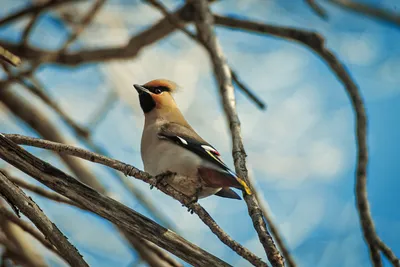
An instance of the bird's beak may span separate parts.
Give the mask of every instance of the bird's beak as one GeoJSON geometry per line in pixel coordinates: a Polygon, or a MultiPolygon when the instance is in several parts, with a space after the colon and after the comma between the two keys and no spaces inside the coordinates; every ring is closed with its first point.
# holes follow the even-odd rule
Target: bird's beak
{"type": "Polygon", "coordinates": [[[137,90],[138,94],[147,93],[147,94],[151,94],[151,92],[149,90],[142,86],[137,84],[135,84],[133,85],[136,90],[137,90]]]}

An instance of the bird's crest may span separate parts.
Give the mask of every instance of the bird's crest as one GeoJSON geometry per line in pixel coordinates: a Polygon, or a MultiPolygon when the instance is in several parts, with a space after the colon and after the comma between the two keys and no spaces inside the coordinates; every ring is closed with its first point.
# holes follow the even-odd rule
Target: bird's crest
{"type": "Polygon", "coordinates": [[[165,87],[169,89],[168,91],[171,93],[173,93],[177,91],[179,87],[175,82],[165,79],[157,79],[150,81],[143,85],[145,87],[151,87],[149,88],[156,87],[165,87]]]}

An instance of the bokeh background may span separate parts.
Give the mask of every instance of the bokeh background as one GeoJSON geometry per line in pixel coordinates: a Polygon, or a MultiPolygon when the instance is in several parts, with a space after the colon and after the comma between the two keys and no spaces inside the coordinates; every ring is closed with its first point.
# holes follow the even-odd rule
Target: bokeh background
{"type": "MultiPolygon", "coordinates": [[[[370,265],[367,247],[364,242],[355,205],[354,189],[355,157],[354,115],[345,91],[334,75],[312,51],[299,44],[267,36],[215,27],[229,63],[238,73],[242,81],[267,103],[267,110],[259,110],[240,90],[236,91],[238,109],[251,174],[298,266],[349,267],[370,265]]],[[[144,118],[132,83],[143,83],[156,78],[165,78],[175,81],[181,88],[175,97],[185,116],[202,137],[217,148],[228,165],[233,168],[230,134],[221,106],[217,87],[206,51],[178,30],[159,41],[142,49],[135,58],[67,66],[56,64],[42,65],[35,74],[47,93],[77,124],[90,129],[92,142],[115,158],[143,169],[139,145],[144,118]]],[[[365,101],[369,120],[368,135],[370,162],[368,169],[368,190],[372,213],[379,236],[399,255],[400,251],[399,173],[400,129],[400,26],[347,11],[326,1],[319,1],[329,16],[327,20],[320,19],[303,1],[275,1],[249,0],[245,1],[218,1],[212,5],[212,11],[219,14],[284,26],[290,26],[319,32],[325,38],[327,46],[342,60],[358,85],[365,101]]],[[[91,266],[145,266],[110,223],[92,214],[30,194],[33,198],[78,249],[91,266]]],[[[70,47],[69,52],[125,45],[130,37],[148,28],[163,17],[157,10],[141,1],[109,0],[99,12],[92,23],[70,47]]],[[[131,182],[156,208],[169,225],[185,238],[235,266],[250,265],[221,243],[197,217],[189,213],[175,200],[133,178],[131,182]]],[[[227,233],[261,257],[266,258],[247,212],[245,203],[213,196],[199,201],[227,233]]],[[[69,36],[75,17],[83,16],[93,2],[83,1],[42,13],[30,36],[30,46],[56,51],[69,36]],[[73,14],[69,25],[60,17],[67,12],[73,14]]],[[[135,210],[163,224],[160,220],[147,210],[113,174],[99,165],[83,162],[115,198],[135,210]]],[[[43,112],[71,143],[90,149],[56,113],[23,86],[15,83],[8,88],[43,112]]],[[[0,103],[0,132],[40,136],[0,103]]],[[[25,18],[0,27],[0,42],[18,43],[24,28],[31,19],[25,18]]],[[[0,4],[0,18],[28,5],[32,1],[2,0],[0,4]]],[[[396,0],[359,0],[388,10],[400,16],[400,3],[396,0]]],[[[27,148],[41,158],[69,172],[62,161],[51,152],[27,148]]],[[[50,266],[66,266],[56,256],[36,244],[50,266]]],[[[32,183],[39,184],[1,161],[0,166],[32,183]]],[[[182,5],[183,1],[163,1],[171,11],[182,5]]],[[[1,71],[1,78],[6,79],[6,73],[1,71]]]]}

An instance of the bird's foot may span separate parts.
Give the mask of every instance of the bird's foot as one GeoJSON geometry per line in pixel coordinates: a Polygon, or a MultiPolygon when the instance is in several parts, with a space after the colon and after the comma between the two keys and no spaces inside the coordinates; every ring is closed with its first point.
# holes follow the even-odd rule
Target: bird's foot
{"type": "Polygon", "coordinates": [[[203,186],[201,185],[197,187],[195,192],[190,199],[186,204],[187,205],[182,205],[185,206],[188,208],[188,213],[189,211],[192,215],[194,213],[193,206],[193,204],[197,203],[199,198],[199,195],[203,188],[203,186]]]}
{"type": "Polygon", "coordinates": [[[156,181],[155,182],[155,183],[150,185],[150,189],[153,189],[155,185],[156,186],[166,178],[170,177],[174,175],[176,175],[176,173],[175,172],[168,171],[164,172],[154,177],[156,181]]]}

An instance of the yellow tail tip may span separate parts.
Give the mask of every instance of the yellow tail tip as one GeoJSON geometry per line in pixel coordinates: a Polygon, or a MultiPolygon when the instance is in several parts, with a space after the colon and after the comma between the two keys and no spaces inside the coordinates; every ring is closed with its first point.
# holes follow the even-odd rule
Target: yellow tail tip
{"type": "Polygon", "coordinates": [[[239,178],[238,179],[239,183],[242,185],[246,193],[246,194],[251,195],[252,195],[252,193],[249,187],[243,179],[239,178]]]}

